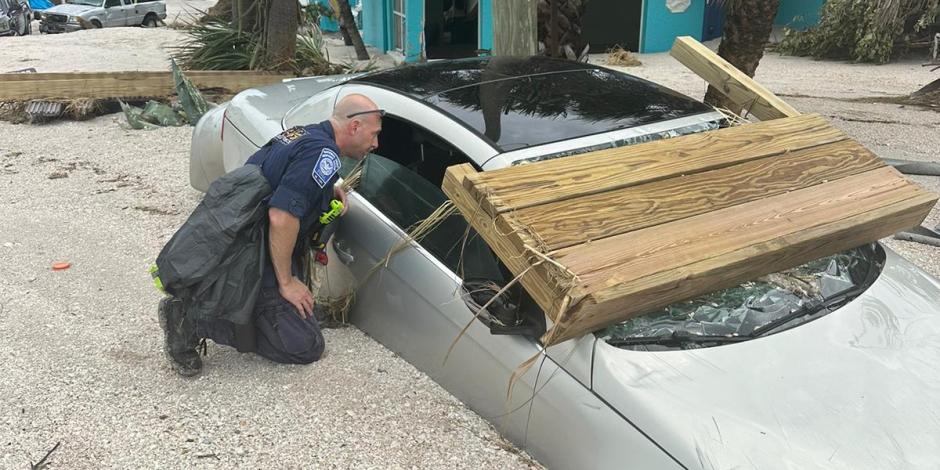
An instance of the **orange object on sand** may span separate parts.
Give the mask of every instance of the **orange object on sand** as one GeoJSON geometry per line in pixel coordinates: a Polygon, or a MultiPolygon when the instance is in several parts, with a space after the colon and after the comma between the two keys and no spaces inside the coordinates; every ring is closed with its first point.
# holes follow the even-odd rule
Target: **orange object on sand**
{"type": "Polygon", "coordinates": [[[71,264],[68,262],[55,262],[57,263],[53,263],[52,268],[53,271],[61,271],[70,268],[71,264]]]}

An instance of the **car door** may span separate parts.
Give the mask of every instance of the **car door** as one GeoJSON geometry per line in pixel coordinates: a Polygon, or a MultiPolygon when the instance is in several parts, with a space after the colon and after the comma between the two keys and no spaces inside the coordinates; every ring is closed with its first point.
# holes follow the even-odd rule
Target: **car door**
{"type": "Polygon", "coordinates": [[[140,25],[143,20],[143,16],[140,5],[134,0],[123,0],[124,4],[123,8],[125,12],[125,25],[131,26],[132,25],[140,25]]]}
{"type": "Polygon", "coordinates": [[[104,6],[105,10],[103,21],[103,27],[109,27],[122,26],[126,25],[126,18],[127,14],[122,0],[105,0],[104,6]]]}
{"type": "Polygon", "coordinates": [[[464,274],[505,282],[492,251],[477,237],[461,244],[467,225],[458,214],[452,215],[420,242],[410,241],[406,235],[408,228],[426,218],[447,199],[439,187],[445,165],[467,160],[465,155],[411,123],[388,114],[383,121],[384,139],[380,137],[380,147],[364,161],[359,185],[349,196],[350,208],[333,239],[333,246],[340,260],[345,263],[358,283],[351,319],[355,325],[424,372],[479,414],[497,425],[506,436],[523,445],[529,404],[535,376],[533,367],[516,382],[511,399],[506,400],[510,379],[519,366],[540,352],[540,347],[531,337],[494,335],[474,315],[462,297],[462,278],[455,273],[462,258],[464,274]],[[470,326],[454,347],[446,362],[444,357],[465,326],[470,326]],[[398,250],[392,257],[385,259],[393,248],[398,250]],[[411,131],[422,131],[419,139],[411,131]]]}

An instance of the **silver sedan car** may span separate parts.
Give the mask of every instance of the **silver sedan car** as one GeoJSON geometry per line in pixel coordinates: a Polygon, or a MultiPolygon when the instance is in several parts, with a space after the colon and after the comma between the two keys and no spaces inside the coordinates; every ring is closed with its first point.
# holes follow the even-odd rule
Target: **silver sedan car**
{"type": "Polygon", "coordinates": [[[446,199],[439,187],[446,167],[466,162],[484,171],[551,158],[574,158],[585,152],[709,130],[727,125],[722,115],[699,102],[649,82],[595,66],[545,59],[482,58],[409,66],[365,75],[305,78],[245,91],[203,117],[194,130],[190,173],[192,186],[204,191],[215,178],[243,164],[250,155],[285,128],[327,120],[337,99],[351,93],[364,93],[387,111],[378,149],[365,160],[361,179],[332,243],[330,277],[358,285],[351,322],[434,379],[542,463],[555,468],[717,469],[738,468],[937,468],[940,457],[940,282],[878,243],[861,247],[666,308],[546,349],[537,341],[549,321],[523,289],[509,289],[474,321],[474,313],[513,277],[459,215],[452,216],[419,242],[411,242],[373,275],[368,275],[415,223],[425,218],[446,199]],[[509,380],[522,363],[534,357],[534,365],[518,378],[508,399],[509,380]],[[472,325],[444,362],[448,349],[466,324],[472,325]]]}

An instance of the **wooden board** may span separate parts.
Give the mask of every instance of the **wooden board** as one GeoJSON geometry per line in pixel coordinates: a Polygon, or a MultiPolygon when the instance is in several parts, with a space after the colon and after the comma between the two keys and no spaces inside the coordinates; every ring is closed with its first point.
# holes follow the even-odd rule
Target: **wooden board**
{"type": "MultiPolygon", "coordinates": [[[[0,101],[24,101],[38,99],[116,98],[139,97],[159,97],[175,94],[171,72],[132,71],[128,72],[58,73],[22,73],[0,74],[0,101]]],[[[185,71],[186,76],[200,89],[218,89],[230,93],[236,93],[246,89],[279,82],[290,76],[250,71],[185,71]]]]}
{"type": "Polygon", "coordinates": [[[597,151],[571,158],[556,159],[548,165],[531,164],[490,171],[469,176],[467,185],[475,198],[481,199],[487,213],[491,215],[660,180],[696,171],[706,171],[848,139],[844,133],[832,127],[819,115],[809,114],[790,119],[770,121],[684,136],[637,145],[597,151]],[[604,165],[608,169],[601,175],[596,169],[604,165]],[[702,153],[696,149],[709,149],[702,153]]]}
{"type": "Polygon", "coordinates": [[[819,116],[804,115],[482,173],[467,165],[447,168],[443,190],[512,272],[523,274],[520,281],[555,324],[542,340],[548,346],[668,305],[873,241],[921,223],[938,198],[911,182],[859,144],[827,124],[819,116]]]}
{"type": "Polygon", "coordinates": [[[800,115],[798,111],[699,42],[688,36],[677,37],[670,53],[676,59],[710,84],[747,112],[762,120],[767,120],[800,115]]]}
{"type": "Polygon", "coordinates": [[[514,217],[545,241],[548,252],[589,241],[595,241],[615,235],[686,218],[703,212],[714,211],[816,185],[832,180],[879,168],[885,164],[855,141],[847,140],[704,172],[680,175],[669,179],[537,206],[515,212],[514,217]]]}

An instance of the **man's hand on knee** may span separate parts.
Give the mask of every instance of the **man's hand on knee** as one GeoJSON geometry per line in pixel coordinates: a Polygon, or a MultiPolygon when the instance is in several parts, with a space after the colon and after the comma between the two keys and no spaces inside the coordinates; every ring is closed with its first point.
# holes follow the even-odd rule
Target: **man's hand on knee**
{"type": "Polygon", "coordinates": [[[307,318],[313,314],[314,299],[312,294],[308,288],[296,277],[292,277],[288,283],[279,285],[278,289],[282,297],[293,305],[301,318],[307,318]]]}

